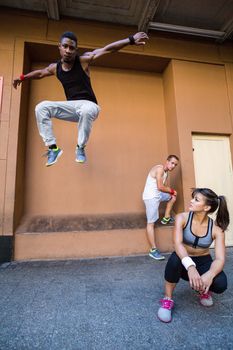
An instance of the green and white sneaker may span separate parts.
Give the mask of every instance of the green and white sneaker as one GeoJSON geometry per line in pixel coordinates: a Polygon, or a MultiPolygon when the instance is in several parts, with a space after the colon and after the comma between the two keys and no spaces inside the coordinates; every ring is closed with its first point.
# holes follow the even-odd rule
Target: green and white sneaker
{"type": "Polygon", "coordinates": [[[149,253],[149,256],[154,259],[157,260],[164,260],[165,258],[157,248],[153,249],[151,249],[149,253]]]}
{"type": "Polygon", "coordinates": [[[165,225],[168,224],[173,224],[175,221],[176,220],[172,217],[163,217],[162,221],[161,219],[161,224],[165,225]]]}

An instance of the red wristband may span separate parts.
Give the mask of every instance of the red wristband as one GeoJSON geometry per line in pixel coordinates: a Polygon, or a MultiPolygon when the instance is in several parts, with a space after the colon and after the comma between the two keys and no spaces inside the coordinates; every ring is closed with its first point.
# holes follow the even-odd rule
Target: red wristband
{"type": "Polygon", "coordinates": [[[170,193],[172,195],[174,195],[175,191],[175,190],[171,188],[170,193]]]}
{"type": "Polygon", "coordinates": [[[21,81],[25,80],[25,78],[24,74],[22,74],[21,73],[20,78],[21,81]]]}

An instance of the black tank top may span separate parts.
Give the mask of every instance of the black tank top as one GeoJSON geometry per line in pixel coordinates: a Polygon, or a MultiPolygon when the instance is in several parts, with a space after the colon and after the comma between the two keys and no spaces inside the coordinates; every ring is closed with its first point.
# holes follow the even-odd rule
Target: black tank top
{"type": "Polygon", "coordinates": [[[80,60],[78,56],[76,56],[73,66],[70,71],[64,71],[62,68],[62,63],[60,59],[57,64],[57,77],[60,81],[62,83],[67,100],[88,100],[93,102],[97,104],[96,98],[92,88],[89,76],[85,73],[81,65],[80,60]]]}
{"type": "Polygon", "coordinates": [[[208,227],[205,236],[201,237],[196,236],[192,231],[193,212],[190,212],[188,218],[186,225],[183,230],[183,242],[188,245],[193,247],[194,248],[200,247],[201,248],[209,248],[213,241],[212,235],[213,221],[211,218],[208,218],[208,227]]]}

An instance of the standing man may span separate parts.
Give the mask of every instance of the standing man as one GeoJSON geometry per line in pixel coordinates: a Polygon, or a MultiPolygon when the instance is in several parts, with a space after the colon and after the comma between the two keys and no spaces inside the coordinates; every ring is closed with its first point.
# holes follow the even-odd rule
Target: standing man
{"type": "Polygon", "coordinates": [[[145,205],[146,209],[147,223],[147,235],[151,248],[149,256],[156,260],[164,260],[165,258],[156,247],[155,240],[154,226],[159,217],[159,206],[161,202],[166,201],[167,203],[165,213],[165,215],[162,220],[161,223],[165,225],[174,222],[174,220],[171,216],[171,210],[176,200],[177,192],[173,189],[167,186],[166,183],[168,172],[171,171],[178,165],[179,159],[176,155],[169,155],[164,165],[155,165],[150,171],[147,178],[143,194],[143,198],[145,205]]]}
{"type": "Polygon", "coordinates": [[[77,146],[76,149],[76,162],[83,163],[87,160],[84,149],[87,143],[93,122],[97,117],[100,110],[94,93],[91,85],[89,67],[90,63],[96,59],[106,54],[118,51],[128,45],[144,45],[148,38],[147,34],[143,32],[139,32],[125,39],[114,42],[102,48],[97,49],[91,52],[87,52],[80,56],[78,54],[77,38],[73,32],[64,32],[60,38],[59,49],[61,58],[57,63],[53,63],[44,69],[36,70],[26,74],[21,74],[19,78],[14,79],[13,84],[15,89],[25,80],[36,79],[40,79],[54,75],[58,78],[63,86],[67,101],[44,101],[38,104],[35,110],[38,128],[40,134],[45,144],[48,148],[47,154],[48,158],[46,166],[50,166],[57,162],[63,151],[57,145],[56,139],[53,133],[52,124],[52,117],[68,121],[77,122],[79,125],[77,146]]]}

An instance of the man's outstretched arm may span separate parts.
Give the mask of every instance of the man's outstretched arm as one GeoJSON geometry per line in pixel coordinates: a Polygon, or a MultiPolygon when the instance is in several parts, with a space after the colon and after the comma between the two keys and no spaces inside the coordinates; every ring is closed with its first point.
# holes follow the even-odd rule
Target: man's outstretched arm
{"type": "Polygon", "coordinates": [[[145,45],[147,40],[149,39],[147,34],[143,32],[139,32],[133,35],[132,35],[127,38],[111,43],[102,48],[94,50],[95,51],[84,53],[80,58],[83,62],[90,63],[91,61],[96,59],[106,54],[112,53],[120,50],[126,46],[129,45],[135,45],[139,46],[141,45],[145,45]]]}
{"type": "Polygon", "coordinates": [[[13,86],[16,90],[18,85],[19,86],[24,80],[35,79],[41,79],[45,77],[46,77],[57,74],[56,73],[56,63],[52,63],[54,64],[51,64],[47,67],[43,69],[33,71],[26,74],[21,74],[19,78],[15,78],[13,81],[13,86]]]}

